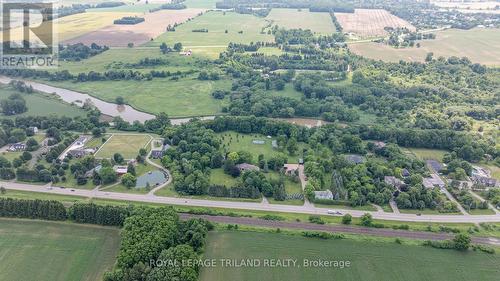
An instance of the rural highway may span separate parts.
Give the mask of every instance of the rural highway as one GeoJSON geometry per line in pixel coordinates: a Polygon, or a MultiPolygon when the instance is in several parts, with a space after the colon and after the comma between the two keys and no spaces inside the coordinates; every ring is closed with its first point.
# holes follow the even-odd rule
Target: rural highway
{"type": "MultiPolygon", "coordinates": [[[[268,204],[249,202],[223,201],[169,197],[162,197],[151,194],[133,194],[101,191],[97,190],[89,190],[52,187],[37,185],[0,181],[0,185],[7,189],[14,190],[62,195],[80,196],[81,197],[138,202],[185,206],[222,208],[262,211],[324,215],[328,215],[326,208],[318,208],[311,205],[303,206],[268,204]]],[[[412,214],[390,213],[378,211],[376,212],[353,210],[335,209],[343,214],[348,213],[355,217],[359,217],[366,213],[371,213],[375,219],[385,220],[421,222],[465,223],[500,222],[500,215],[471,215],[467,216],[461,215],[424,215],[419,216],[412,214]]]]}

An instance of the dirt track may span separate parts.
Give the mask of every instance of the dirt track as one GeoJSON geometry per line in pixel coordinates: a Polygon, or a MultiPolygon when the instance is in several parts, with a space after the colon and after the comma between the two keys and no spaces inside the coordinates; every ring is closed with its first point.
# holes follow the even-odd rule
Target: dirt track
{"type": "MultiPolygon", "coordinates": [[[[407,231],[388,229],[373,228],[339,225],[324,225],[299,222],[291,222],[275,221],[252,218],[242,217],[216,216],[184,214],[180,214],[181,219],[198,218],[203,218],[216,223],[236,224],[271,228],[292,229],[305,230],[320,231],[344,233],[368,235],[388,237],[396,237],[412,239],[431,240],[441,240],[452,239],[453,235],[445,233],[441,233],[414,231],[407,231]]],[[[473,237],[472,241],[476,243],[500,246],[500,239],[496,238],[482,237],[473,237]]]]}

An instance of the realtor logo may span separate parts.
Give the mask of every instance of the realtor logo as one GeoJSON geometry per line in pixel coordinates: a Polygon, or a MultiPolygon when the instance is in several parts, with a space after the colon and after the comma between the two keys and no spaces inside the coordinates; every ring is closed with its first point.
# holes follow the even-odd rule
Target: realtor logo
{"type": "Polygon", "coordinates": [[[57,16],[56,10],[54,2],[48,2],[44,0],[0,0],[0,15],[1,19],[0,28],[1,32],[0,57],[0,69],[48,68],[57,66],[56,60],[58,47],[58,43],[56,39],[56,26],[53,21],[57,16]]]}

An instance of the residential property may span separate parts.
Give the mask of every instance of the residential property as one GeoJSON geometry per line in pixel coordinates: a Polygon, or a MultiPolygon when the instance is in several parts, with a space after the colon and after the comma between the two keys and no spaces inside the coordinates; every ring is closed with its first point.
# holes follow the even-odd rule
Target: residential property
{"type": "Polygon", "coordinates": [[[476,175],[472,175],[474,176],[471,176],[471,179],[474,184],[485,187],[495,187],[500,186],[500,182],[493,178],[476,175]]]}
{"type": "Polygon", "coordinates": [[[401,186],[402,188],[405,184],[404,182],[397,178],[393,176],[385,176],[384,178],[384,182],[398,189],[399,190],[401,190],[401,186]]]}
{"type": "Polygon", "coordinates": [[[422,182],[425,188],[432,188],[436,187],[443,188],[445,187],[445,184],[443,180],[436,174],[431,174],[431,177],[425,178],[423,178],[423,182],[422,182]]]}
{"type": "Polygon", "coordinates": [[[292,176],[296,175],[298,170],[298,164],[284,164],[284,171],[285,175],[292,176]]]}
{"type": "Polygon", "coordinates": [[[81,158],[87,155],[87,151],[84,149],[74,149],[76,150],[72,150],[68,151],[67,155],[71,155],[74,158],[81,158]]]}
{"type": "Polygon", "coordinates": [[[345,158],[348,161],[355,164],[360,164],[364,162],[365,160],[365,158],[363,156],[359,155],[351,154],[353,155],[346,155],[345,158]]]}
{"type": "Polygon", "coordinates": [[[155,149],[151,151],[151,157],[155,159],[157,159],[162,158],[166,150],[168,150],[171,146],[169,144],[165,144],[159,149],[155,149]]]}
{"type": "Polygon", "coordinates": [[[260,169],[260,168],[254,165],[246,163],[241,163],[243,164],[237,164],[236,167],[241,171],[239,172],[252,171],[259,171],[260,169]]]}
{"type": "Polygon", "coordinates": [[[85,173],[85,177],[88,178],[94,177],[93,176],[95,171],[95,173],[97,173],[102,169],[102,165],[97,165],[97,166],[90,170],[85,173]]]}
{"type": "Polygon", "coordinates": [[[32,127],[27,128],[30,130],[35,134],[37,134],[39,130],[38,127],[34,126],[32,127]]]}
{"type": "Polygon", "coordinates": [[[11,144],[7,150],[13,152],[24,151],[26,148],[26,144],[22,143],[14,143],[16,144],[11,144]]]}
{"type": "Polygon", "coordinates": [[[430,166],[433,171],[437,173],[439,173],[442,169],[443,171],[444,166],[439,162],[435,160],[427,160],[426,162],[428,166],[430,166]]]}
{"type": "Polygon", "coordinates": [[[272,140],[272,148],[274,149],[278,149],[278,145],[277,140],[272,140]]]}
{"type": "Polygon", "coordinates": [[[333,195],[331,191],[330,190],[327,190],[323,191],[314,191],[315,199],[326,200],[333,200],[333,195]]]}
{"type": "Polygon", "coordinates": [[[410,175],[410,173],[405,167],[401,172],[401,176],[406,178],[407,177],[411,176],[410,175]]]}
{"type": "Polygon", "coordinates": [[[386,145],[386,143],[381,141],[377,141],[373,142],[375,148],[381,149],[385,147],[386,145]]]}
{"type": "Polygon", "coordinates": [[[113,165],[113,170],[114,170],[116,174],[121,175],[126,174],[128,170],[128,167],[126,166],[115,165],[114,167],[113,165]]]}

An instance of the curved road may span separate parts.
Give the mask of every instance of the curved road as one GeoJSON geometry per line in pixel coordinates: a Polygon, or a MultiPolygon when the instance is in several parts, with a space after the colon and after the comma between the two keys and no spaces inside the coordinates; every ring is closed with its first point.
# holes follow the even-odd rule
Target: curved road
{"type": "MultiPolygon", "coordinates": [[[[133,194],[101,191],[95,190],[74,189],[44,186],[21,183],[17,183],[0,181],[0,185],[8,189],[15,190],[63,195],[70,195],[91,198],[118,200],[137,202],[154,203],[172,205],[188,206],[222,208],[263,211],[327,215],[327,209],[310,206],[278,205],[279,204],[265,204],[250,202],[222,201],[168,197],[162,197],[151,194],[133,194]]],[[[425,222],[471,223],[492,222],[500,222],[500,215],[472,215],[468,216],[458,215],[424,215],[418,216],[411,214],[404,214],[350,210],[336,209],[344,214],[348,213],[355,217],[359,217],[366,213],[371,213],[375,219],[402,221],[425,222]]]]}

